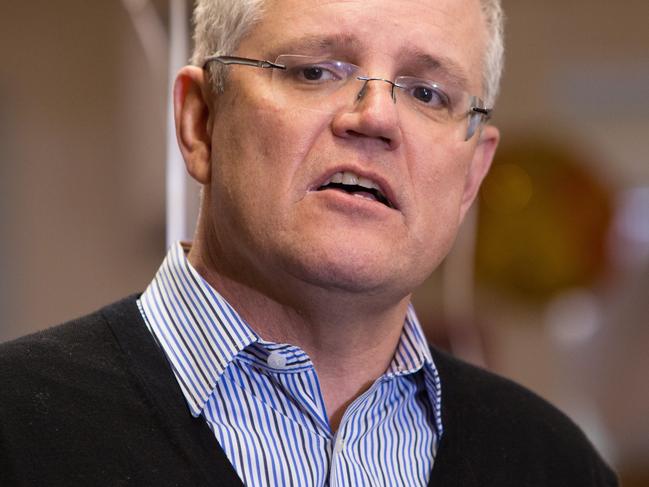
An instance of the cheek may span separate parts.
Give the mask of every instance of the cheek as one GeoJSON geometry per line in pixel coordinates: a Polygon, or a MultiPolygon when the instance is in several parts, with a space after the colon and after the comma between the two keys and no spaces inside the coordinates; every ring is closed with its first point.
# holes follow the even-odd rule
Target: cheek
{"type": "Polygon", "coordinates": [[[267,104],[263,109],[259,106],[259,101],[240,92],[244,90],[238,90],[236,94],[219,108],[218,121],[215,125],[213,133],[213,148],[219,163],[224,164],[235,163],[239,166],[238,170],[249,170],[249,162],[256,162],[256,160],[269,160],[277,139],[278,133],[282,133],[279,109],[267,104]]]}
{"type": "Polygon", "coordinates": [[[280,156],[286,157],[286,152],[297,152],[293,147],[308,144],[309,134],[315,134],[315,127],[322,125],[322,117],[304,110],[298,110],[275,99],[270,91],[258,88],[257,84],[251,87],[250,80],[246,83],[239,80],[232,80],[232,86],[238,86],[232,95],[227,97],[218,109],[219,113],[218,119],[219,123],[214,132],[219,139],[226,137],[237,145],[236,154],[255,154],[262,159],[273,160],[280,156]]]}
{"type": "Polygon", "coordinates": [[[303,196],[297,190],[306,184],[296,184],[301,168],[316,139],[323,122],[315,117],[278,106],[269,98],[247,94],[241,91],[224,101],[219,108],[219,115],[215,120],[212,138],[212,185],[213,205],[217,213],[239,219],[239,225],[250,225],[255,221],[259,227],[282,224],[279,219],[285,206],[303,196]]]}
{"type": "Polygon", "coordinates": [[[460,212],[466,177],[469,153],[465,147],[444,149],[442,144],[436,144],[421,155],[421,163],[411,169],[412,188],[416,188],[414,202],[415,211],[410,225],[410,229],[416,229],[413,234],[413,243],[422,257],[422,265],[436,267],[452,246],[461,221],[460,212]]]}
{"type": "Polygon", "coordinates": [[[415,194],[417,199],[416,205],[429,221],[431,219],[456,225],[466,181],[467,170],[470,159],[470,152],[463,146],[451,146],[447,144],[437,144],[420,154],[417,160],[421,161],[411,169],[412,179],[412,187],[416,189],[415,194]]]}

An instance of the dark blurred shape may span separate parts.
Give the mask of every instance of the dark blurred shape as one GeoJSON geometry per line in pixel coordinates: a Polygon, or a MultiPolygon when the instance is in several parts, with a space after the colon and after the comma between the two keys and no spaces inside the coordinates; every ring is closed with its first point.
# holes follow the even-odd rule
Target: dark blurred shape
{"type": "Polygon", "coordinates": [[[492,169],[484,183],[480,198],[476,257],[478,282],[494,287],[520,298],[542,301],[568,288],[590,286],[604,274],[608,266],[606,247],[607,235],[612,215],[612,192],[586,168],[594,167],[575,151],[544,140],[519,138],[517,142],[500,148],[492,169]]]}

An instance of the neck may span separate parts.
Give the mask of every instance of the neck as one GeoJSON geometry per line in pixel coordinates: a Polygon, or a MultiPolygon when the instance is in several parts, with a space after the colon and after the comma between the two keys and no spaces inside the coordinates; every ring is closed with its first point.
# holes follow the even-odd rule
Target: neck
{"type": "Polygon", "coordinates": [[[377,296],[367,296],[318,288],[305,283],[287,286],[295,292],[277,295],[265,292],[258,287],[232,277],[195,244],[190,251],[189,259],[193,266],[212,287],[222,294],[246,321],[264,340],[298,346],[309,355],[317,372],[332,431],[336,429],[348,405],[372,385],[374,381],[384,373],[391,361],[400,337],[409,300],[409,295],[386,306],[385,300],[377,296]]]}

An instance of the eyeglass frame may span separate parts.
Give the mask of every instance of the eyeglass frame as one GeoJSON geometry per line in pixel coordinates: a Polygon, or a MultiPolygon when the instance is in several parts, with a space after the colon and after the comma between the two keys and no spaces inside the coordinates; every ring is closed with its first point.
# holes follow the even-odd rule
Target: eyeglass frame
{"type": "MultiPolygon", "coordinates": [[[[261,60],[243,57],[226,55],[214,55],[206,57],[201,68],[206,71],[209,64],[215,61],[226,66],[231,65],[242,65],[267,69],[276,69],[287,70],[286,65],[284,65],[266,60],[261,60]]],[[[470,140],[477,131],[477,127],[490,119],[494,108],[488,108],[484,107],[481,98],[473,95],[470,98],[473,102],[470,106],[466,116],[470,116],[476,114],[480,116],[479,122],[473,128],[470,121],[465,141],[470,140]]],[[[357,96],[357,100],[362,98],[366,90],[369,81],[383,81],[391,85],[391,97],[396,104],[395,88],[403,88],[402,86],[393,81],[384,78],[363,76],[357,76],[356,79],[360,81],[364,81],[363,85],[357,96]]]]}

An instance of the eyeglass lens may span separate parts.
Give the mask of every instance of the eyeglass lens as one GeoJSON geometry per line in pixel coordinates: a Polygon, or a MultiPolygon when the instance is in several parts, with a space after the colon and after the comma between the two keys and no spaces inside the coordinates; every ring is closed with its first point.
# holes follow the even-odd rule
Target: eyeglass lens
{"type": "Polygon", "coordinates": [[[404,129],[419,133],[431,125],[436,125],[435,130],[456,130],[464,128],[463,133],[469,138],[476,130],[482,118],[479,114],[469,115],[471,97],[460,90],[442,86],[434,82],[410,76],[402,76],[393,81],[364,76],[359,67],[345,62],[294,55],[282,55],[277,58],[276,64],[285,66],[285,69],[272,69],[271,83],[275,98],[290,107],[297,107],[318,112],[335,113],[343,109],[354,109],[354,105],[361,102],[370,90],[379,89],[385,91],[386,101],[395,103],[397,112],[404,129]],[[391,86],[378,86],[385,83],[391,86]]]}

